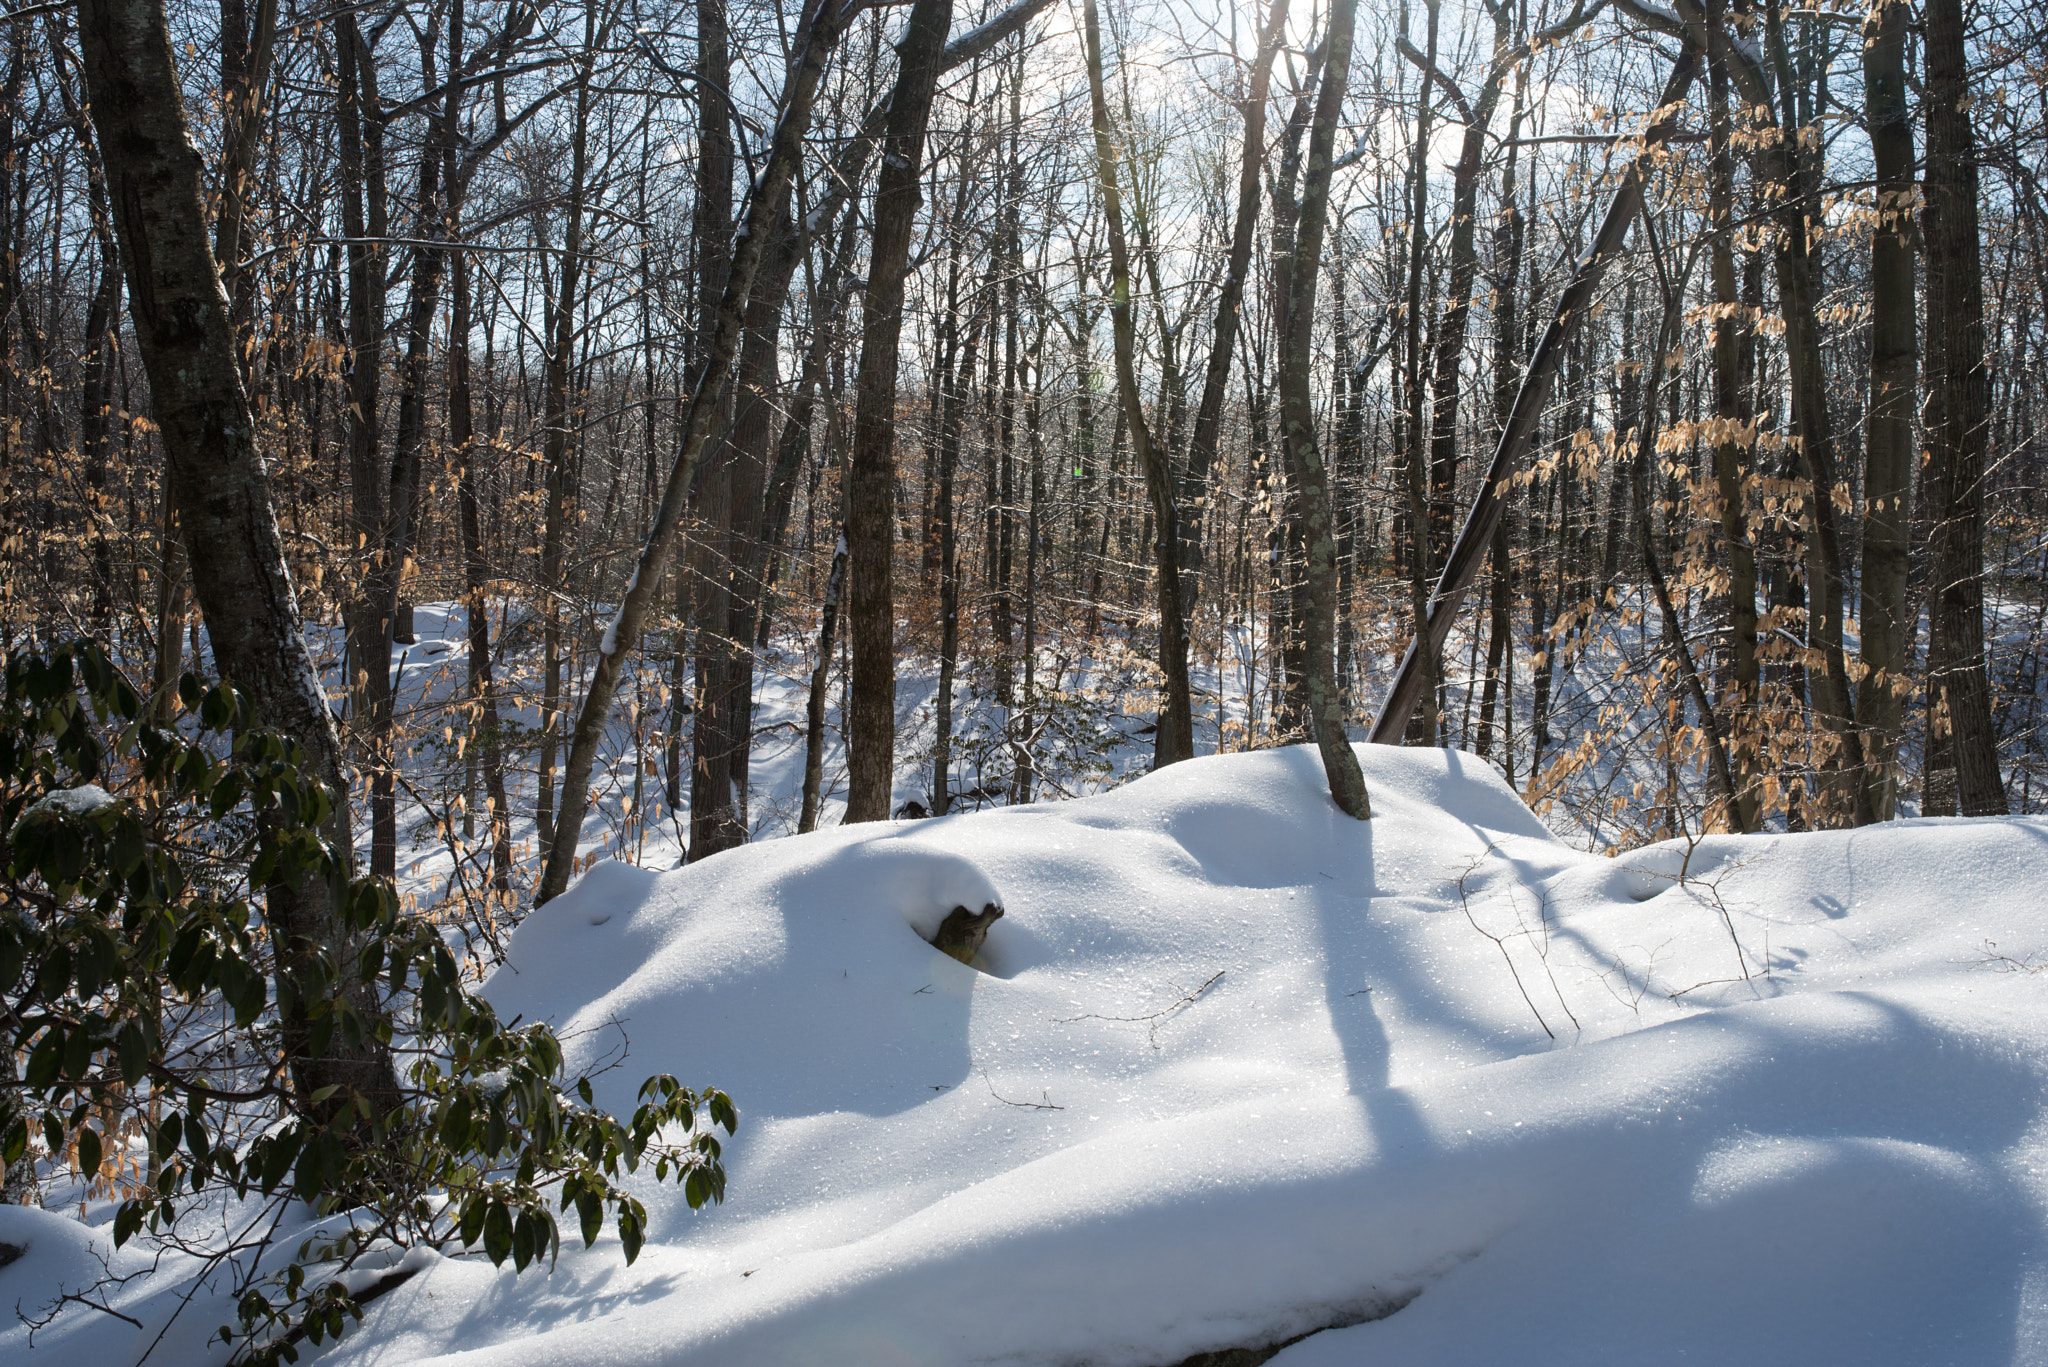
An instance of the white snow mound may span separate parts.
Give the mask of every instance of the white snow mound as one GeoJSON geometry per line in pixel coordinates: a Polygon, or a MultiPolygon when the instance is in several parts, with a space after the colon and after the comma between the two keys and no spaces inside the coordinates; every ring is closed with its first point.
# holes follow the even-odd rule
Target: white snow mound
{"type": "Polygon", "coordinates": [[[1376,817],[1358,824],[1336,812],[1309,748],[1193,760],[1099,798],[911,823],[844,828],[737,849],[670,875],[605,864],[521,926],[487,992],[503,1014],[553,1020],[580,1068],[629,1052],[599,1083],[601,1101],[629,1110],[639,1078],[662,1071],[729,1090],[742,1112],[725,1206],[693,1214],[671,1189],[646,1188],[654,1237],[630,1270],[612,1239],[520,1277],[464,1257],[431,1262],[322,1361],[356,1364],[1021,1364],[1164,1367],[1203,1352],[1288,1342],[1276,1365],[1661,1362],[2048,1363],[2048,973],[2048,821],[1920,821],[1855,832],[1671,842],[1609,860],[1560,845],[1484,762],[1453,752],[1360,747],[1376,817]],[[1001,904],[977,972],[923,942],[949,909],[1001,904]]]}

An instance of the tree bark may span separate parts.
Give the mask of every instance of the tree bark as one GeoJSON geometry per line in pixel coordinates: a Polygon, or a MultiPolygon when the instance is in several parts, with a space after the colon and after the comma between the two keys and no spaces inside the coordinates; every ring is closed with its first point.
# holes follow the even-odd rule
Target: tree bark
{"type": "MultiPolygon", "coordinates": [[[[729,402],[726,434],[700,474],[696,494],[701,534],[692,554],[690,583],[696,620],[695,685],[693,692],[689,857],[694,861],[744,842],[744,818],[735,808],[733,711],[739,704],[739,649],[732,632],[734,578],[732,552],[738,530],[734,520],[739,468],[760,455],[733,425],[729,402]]],[[[696,350],[707,351],[720,297],[732,258],[734,145],[728,87],[732,76],[726,0],[697,0],[698,149],[693,223],[698,263],[696,350]]],[[[746,332],[733,389],[739,404],[751,402],[750,388],[762,380],[762,342],[758,326],[766,297],[775,291],[783,255],[780,237],[764,263],[761,291],[749,301],[746,332]]],[[[779,324],[780,295],[768,306],[779,324]]],[[[771,340],[766,360],[771,382],[774,363],[771,340]]],[[[786,291],[790,277],[784,272],[778,284],[786,291]]]]}
{"type": "Polygon", "coordinates": [[[852,651],[852,715],[849,719],[849,794],[845,822],[887,819],[893,787],[895,737],[894,604],[895,407],[904,290],[911,242],[919,207],[925,136],[952,9],[951,0],[916,0],[899,51],[900,68],[887,116],[873,215],[872,251],[865,295],[847,514],[849,625],[852,651]]]}
{"type": "Polygon", "coordinates": [[[579,80],[571,136],[569,182],[563,210],[566,222],[555,296],[544,304],[544,323],[548,340],[543,374],[542,465],[546,472],[546,496],[540,570],[544,598],[543,667],[536,814],[537,835],[543,857],[552,868],[554,847],[565,837],[572,855],[580,836],[582,810],[587,804],[587,794],[563,789],[557,815],[554,768],[567,707],[564,674],[573,652],[573,640],[565,641],[562,612],[573,507],[580,495],[573,451],[571,397],[579,286],[584,274],[583,244],[589,159],[590,82],[589,53],[579,80]],[[576,823],[562,824],[573,801],[578,809],[576,823]]]}
{"type": "MultiPolygon", "coordinates": [[[[1306,703],[1306,657],[1300,632],[1307,608],[1306,561],[1300,541],[1302,521],[1293,480],[1287,479],[1284,443],[1277,459],[1270,459],[1263,426],[1269,402],[1261,355],[1260,391],[1252,398],[1253,464],[1263,475],[1268,510],[1269,638],[1271,645],[1272,736],[1284,741],[1312,734],[1306,703]]],[[[1272,181],[1273,216],[1270,255],[1272,331],[1283,336],[1288,328],[1293,263],[1301,207],[1298,194],[1305,138],[1314,113],[1314,98],[1328,51],[1320,43],[1309,56],[1281,142],[1279,171],[1272,181]]]]}
{"type": "Polygon", "coordinates": [[[471,326],[471,299],[467,258],[458,251],[453,262],[453,303],[450,329],[449,440],[457,462],[458,501],[464,566],[469,688],[489,809],[493,890],[503,895],[510,893],[512,856],[509,797],[505,780],[502,719],[499,708],[489,626],[489,566],[483,539],[482,508],[476,471],[472,389],[468,349],[471,326]]]}
{"type": "MultiPolygon", "coordinates": [[[[1518,141],[1527,106],[1528,63],[1517,66],[1517,83],[1501,180],[1501,207],[1494,231],[1493,311],[1495,320],[1492,409],[1489,435],[1496,444],[1510,422],[1523,358],[1524,335],[1519,320],[1519,297],[1525,224],[1518,201],[1518,141]]],[[[1513,736],[1513,566],[1505,508],[1493,531],[1487,678],[1484,685],[1477,751],[1484,758],[1491,750],[1493,711],[1498,693],[1501,697],[1502,771],[1512,788],[1516,770],[1513,736]]]]}
{"type": "Polygon", "coordinates": [[[931,814],[939,817],[950,811],[950,781],[953,726],[953,693],[958,662],[960,594],[954,482],[959,458],[966,399],[973,386],[982,321],[978,316],[969,328],[963,352],[955,366],[949,363],[950,381],[942,398],[939,438],[938,504],[936,514],[938,526],[941,629],[940,666],[935,709],[936,733],[931,814]]]}
{"type": "Polygon", "coordinates": [[[1125,238],[1114,146],[1104,85],[1100,25],[1095,0],[1084,0],[1084,26],[1097,165],[1111,256],[1111,313],[1119,399],[1139,465],[1143,471],[1151,506],[1153,545],[1157,574],[1155,598],[1159,615],[1159,661],[1164,677],[1165,704],[1155,726],[1154,769],[1193,757],[1192,696],[1188,672],[1188,645],[1179,579],[1179,541],[1175,492],[1165,453],[1155,446],[1137,386],[1134,355],[1136,347],[1129,254],[1125,238]]]}
{"type": "MultiPolygon", "coordinates": [[[[350,857],[349,787],[335,730],[305,638],[277,527],[270,487],[236,361],[233,326],[207,238],[199,156],[189,136],[161,0],[80,0],[79,30],[91,100],[131,302],[131,311],[199,599],[219,668],[247,697],[253,722],[291,736],[335,795],[327,837],[345,862],[350,857]]],[[[315,957],[332,955],[342,991],[369,1024],[382,1020],[382,1008],[360,976],[353,938],[338,903],[346,878],[272,885],[267,891],[286,1050],[303,1105],[337,1116],[360,1093],[381,1110],[396,1092],[390,1054],[372,1030],[351,1044],[336,1031],[325,1055],[311,1056],[308,1008],[320,995],[315,957]],[[329,1084],[343,1089],[316,1106],[312,1094],[329,1084]]]]}
{"type": "Polygon", "coordinates": [[[1314,305],[1329,206],[1335,133],[1347,87],[1357,0],[1333,0],[1326,43],[1328,57],[1310,133],[1292,270],[1287,327],[1280,340],[1279,379],[1283,431],[1303,526],[1309,601],[1302,627],[1306,654],[1305,689],[1308,710],[1332,795],[1339,809],[1360,821],[1371,818],[1369,798],[1356,754],[1350,743],[1334,671],[1337,566],[1329,476],[1318,446],[1310,381],[1315,325],[1314,305]]]}
{"type": "Polygon", "coordinates": [[[1864,484],[1866,511],[1862,533],[1860,680],[1857,695],[1857,724],[1866,745],[1857,811],[1877,820],[1890,819],[1896,807],[1896,760],[1908,679],[1905,671],[1918,621],[1907,613],[1911,517],[1909,504],[1915,453],[1912,428],[1917,380],[1917,310],[1915,304],[1913,134],[1906,84],[1906,47],[1911,7],[1903,0],[1878,0],[1865,20],[1863,52],[1866,115],[1875,165],[1878,220],[1871,248],[1871,360],[1867,406],[1864,484]]]}
{"type": "Polygon", "coordinates": [[[1953,800],[1967,816],[2005,814],[2007,807],[1993,729],[1984,640],[1983,567],[1985,457],[1989,400],[1979,222],[1978,156],[1971,117],[1964,12],[1961,0],[1926,0],[1925,17],[1926,150],[1924,231],[1927,257],[1926,403],[1922,415],[1927,448],[1923,488],[1932,541],[1928,689],[1932,731],[1946,724],[1954,763],[1953,787],[1929,773],[1927,815],[1942,814],[1953,800]]]}
{"type": "MultiPolygon", "coordinates": [[[[1718,45],[1710,49],[1709,263],[1714,304],[1712,331],[1715,423],[1721,429],[1712,456],[1722,538],[1729,565],[1728,713],[1735,741],[1730,751],[1737,792],[1728,812],[1731,825],[1740,832],[1757,831],[1761,822],[1759,707],[1761,674],[1758,652],[1757,566],[1748,524],[1748,452],[1755,438],[1742,439],[1749,415],[1744,399],[1741,330],[1737,323],[1742,310],[1735,273],[1733,207],[1734,161],[1731,150],[1727,57],[1718,45]]],[[[1721,23],[1719,0],[1710,0],[1708,25],[1721,23]]]]}
{"type": "MultiPolygon", "coordinates": [[[[337,141],[341,171],[341,207],[346,246],[348,310],[346,382],[350,506],[356,545],[350,552],[364,562],[381,546],[387,481],[377,461],[381,383],[387,291],[388,194],[374,59],[350,9],[335,16],[338,75],[337,141]]],[[[388,640],[357,584],[345,603],[347,711],[353,725],[372,713],[390,688],[388,640]]]]}
{"type": "MultiPolygon", "coordinates": [[[[1809,145],[1794,120],[1789,92],[1774,140],[1758,149],[1759,174],[1771,186],[1778,228],[1775,257],[1790,395],[1791,427],[1812,486],[1811,524],[1807,538],[1808,647],[1820,656],[1820,670],[1808,673],[1813,707],[1835,739],[1836,751],[1821,769],[1823,802],[1816,804],[1816,814],[1829,824],[1866,823],[1872,814],[1857,807],[1871,795],[1859,781],[1864,769],[1862,738],[1856,725],[1844,644],[1845,561],[1840,542],[1836,496],[1840,483],[1833,421],[1827,398],[1818,313],[1821,280],[1810,228],[1819,211],[1818,142],[1809,145]]],[[[1781,32],[1781,3],[1771,0],[1764,11],[1784,93],[1793,84],[1781,32]]]]}

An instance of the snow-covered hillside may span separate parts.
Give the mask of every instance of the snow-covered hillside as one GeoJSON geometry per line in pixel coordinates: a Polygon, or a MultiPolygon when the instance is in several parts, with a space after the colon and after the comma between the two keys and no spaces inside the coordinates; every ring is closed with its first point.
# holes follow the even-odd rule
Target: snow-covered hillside
{"type": "MultiPolygon", "coordinates": [[[[1558,842],[1484,763],[1454,752],[1360,747],[1377,817],[1358,825],[1334,811],[1309,748],[1197,760],[1096,798],[757,843],[668,875],[605,864],[521,926],[487,992],[504,1013],[552,1019],[570,1039],[572,1068],[629,1051],[599,1096],[621,1110],[649,1072],[728,1089],[742,1109],[726,1205],[700,1214],[651,1186],[652,1240],[630,1270],[612,1238],[521,1277],[472,1259],[432,1259],[322,1361],[353,1364],[1042,1364],[1159,1367],[1220,1349],[1281,1344],[1278,1367],[1432,1363],[2048,1363],[2048,971],[2048,820],[1906,822],[1857,832],[1701,840],[1601,859],[1558,842]],[[1003,906],[975,968],[920,940],[951,907],[1003,906]]],[[[0,1332],[5,1361],[129,1361],[178,1305],[170,1288],[143,1277],[109,1294],[145,1331],[74,1306],[35,1338],[0,1332]]],[[[0,1299],[30,1308],[96,1268],[83,1232],[51,1215],[13,1211],[0,1239],[27,1240],[30,1255],[0,1272],[0,1299]]],[[[202,1297],[162,1341],[160,1361],[202,1362],[202,1334],[231,1316],[202,1297]]]]}

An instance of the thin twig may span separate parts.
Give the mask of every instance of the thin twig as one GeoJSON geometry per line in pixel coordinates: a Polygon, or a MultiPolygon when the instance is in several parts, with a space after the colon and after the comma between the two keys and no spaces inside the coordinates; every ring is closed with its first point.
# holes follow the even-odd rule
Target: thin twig
{"type": "MultiPolygon", "coordinates": [[[[1495,851],[1490,847],[1476,858],[1457,879],[1455,884],[1462,908],[1474,930],[1495,944],[1509,969],[1518,991],[1548,1037],[1555,1041],[1556,1035],[1531,998],[1502,936],[1493,933],[1480,924],[1472,909],[1468,891],[1468,881],[1489,854],[1495,851]]],[[[1528,933],[1525,928],[1519,932],[1524,935],[1528,933]]]]}
{"type": "Polygon", "coordinates": [[[1985,967],[2002,972],[2013,972],[2035,975],[2048,971],[2048,962],[2044,962],[2038,953],[2031,953],[2019,958],[1997,952],[1995,942],[1988,940],[1983,941],[1987,956],[1970,962],[1976,966],[1985,967]]]}
{"type": "Polygon", "coordinates": [[[1071,1018],[1055,1019],[1054,1023],[1065,1024],[1090,1019],[1121,1023],[1148,1023],[1148,1035],[1154,1049],[1158,1048],[1156,1034],[1158,1027],[1198,1000],[1225,975],[1225,970],[1219,970],[1199,986],[1157,1011],[1144,1015],[1120,1017],[1091,1013],[1071,1018]]]}
{"type": "Polygon", "coordinates": [[[1065,1110],[1064,1106],[1054,1104],[1049,1102],[1049,1089],[1042,1091],[1043,1102],[1039,1103],[1024,1101],[1017,1101],[1005,1098],[996,1092],[985,1068],[980,1071],[991,1095],[1003,1104],[1024,1109],[1041,1110],[1065,1110]]]}
{"type": "Polygon", "coordinates": [[[31,1345],[35,1331],[48,1326],[65,1303],[76,1303],[123,1320],[139,1330],[144,1327],[141,1321],[100,1302],[93,1300],[86,1294],[61,1291],[54,1299],[46,1304],[43,1315],[33,1319],[16,1307],[17,1318],[29,1326],[31,1345]]]}

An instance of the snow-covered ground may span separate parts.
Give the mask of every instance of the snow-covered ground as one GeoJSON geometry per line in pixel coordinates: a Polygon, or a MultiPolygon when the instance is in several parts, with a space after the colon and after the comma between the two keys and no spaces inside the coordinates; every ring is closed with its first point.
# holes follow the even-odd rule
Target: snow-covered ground
{"type": "MultiPolygon", "coordinates": [[[[1006,802],[1017,753],[1011,739],[1031,728],[1040,801],[1100,793],[1150,769],[1157,672],[1149,665],[1150,632],[1142,623],[1116,626],[1077,646],[1046,645],[1037,677],[1050,702],[1017,715],[993,702],[993,680],[965,666],[956,687],[951,787],[959,810],[1006,802]]],[[[1594,733],[1612,750],[1545,795],[1545,824],[1583,849],[1627,848],[1665,820],[1628,794],[1654,793],[1668,776],[1633,683],[1618,683],[1642,662],[1640,623],[1602,623],[1556,673],[1547,765],[1594,733]]],[[[448,836],[434,816],[453,813],[458,795],[480,812],[482,793],[462,792],[464,771],[451,738],[472,724],[461,712],[467,686],[468,634],[464,607],[444,602],[417,605],[414,642],[392,647],[391,662],[404,739],[399,884],[422,907],[448,898],[459,885],[448,836]]],[[[680,803],[671,808],[663,791],[668,664],[633,657],[593,777],[594,799],[578,843],[585,857],[620,857],[645,867],[667,869],[683,863],[688,822],[689,766],[679,780],[680,803]]],[[[809,633],[793,630],[757,653],[747,815],[751,840],[795,834],[801,802],[807,693],[817,645],[809,633]]],[[[1205,622],[1192,668],[1196,753],[1213,754],[1271,745],[1273,649],[1262,622],[1205,622]]],[[[530,629],[511,633],[525,645],[495,665],[510,741],[507,774],[522,887],[538,872],[533,804],[539,714],[537,654],[530,629]]],[[[909,651],[898,660],[898,760],[891,806],[931,804],[938,663],[909,651]]],[[[835,662],[827,692],[819,826],[836,825],[845,808],[844,659],[835,662]]],[[[1454,735],[1476,724],[1479,678],[1458,671],[1484,669],[1469,634],[1486,623],[1467,615],[1453,639],[1448,714],[1454,735]]],[[[1355,642],[1356,688],[1374,704],[1392,681],[1404,645],[1398,631],[1376,630],[1355,642]]],[[[1516,786],[1526,792],[1532,697],[1525,664],[1506,702],[1517,756],[1516,786]]],[[[335,628],[314,628],[311,634],[330,698],[344,697],[341,637],[335,628]]],[[[1680,774],[1681,804],[1695,816],[1710,789],[1702,760],[1680,774]]],[[[464,841],[471,886],[481,886],[488,857],[487,836],[464,841]]],[[[494,608],[493,639],[502,650],[507,636],[504,603],[494,608]]],[[[567,691],[581,697],[581,677],[567,691]]]]}
{"type": "MultiPolygon", "coordinates": [[[[1454,752],[1360,747],[1377,815],[1360,825],[1333,810],[1312,749],[1201,758],[1093,798],[755,843],[669,874],[606,863],[521,925],[487,991],[503,1013],[550,1018],[571,1038],[572,1067],[631,1048],[598,1091],[616,1109],[654,1071],[728,1089],[742,1110],[725,1206],[692,1214],[671,1189],[647,1189],[653,1237],[630,1270],[610,1235],[546,1273],[436,1256],[321,1360],[349,1364],[1022,1364],[1163,1367],[1202,1352],[1299,1340],[1272,1360],[1281,1367],[1430,1363],[2048,1363],[2048,971],[2048,819],[1911,821],[1855,832],[1703,839],[1601,858],[1559,842],[1484,763],[1454,752]],[[920,938],[949,908],[1002,904],[978,969],[940,955],[920,938]]],[[[163,1275],[106,1291],[145,1330],[73,1305],[36,1336],[0,1329],[0,1361],[130,1362],[178,1304],[163,1275]]],[[[33,1308],[97,1273],[105,1235],[51,1213],[5,1211],[0,1237],[29,1251],[0,1272],[0,1304],[33,1308]]],[[[232,1312],[203,1298],[181,1312],[153,1361],[207,1362],[199,1340],[232,1312]]],[[[110,1256],[117,1275],[142,1265],[134,1249],[110,1256]]]]}

